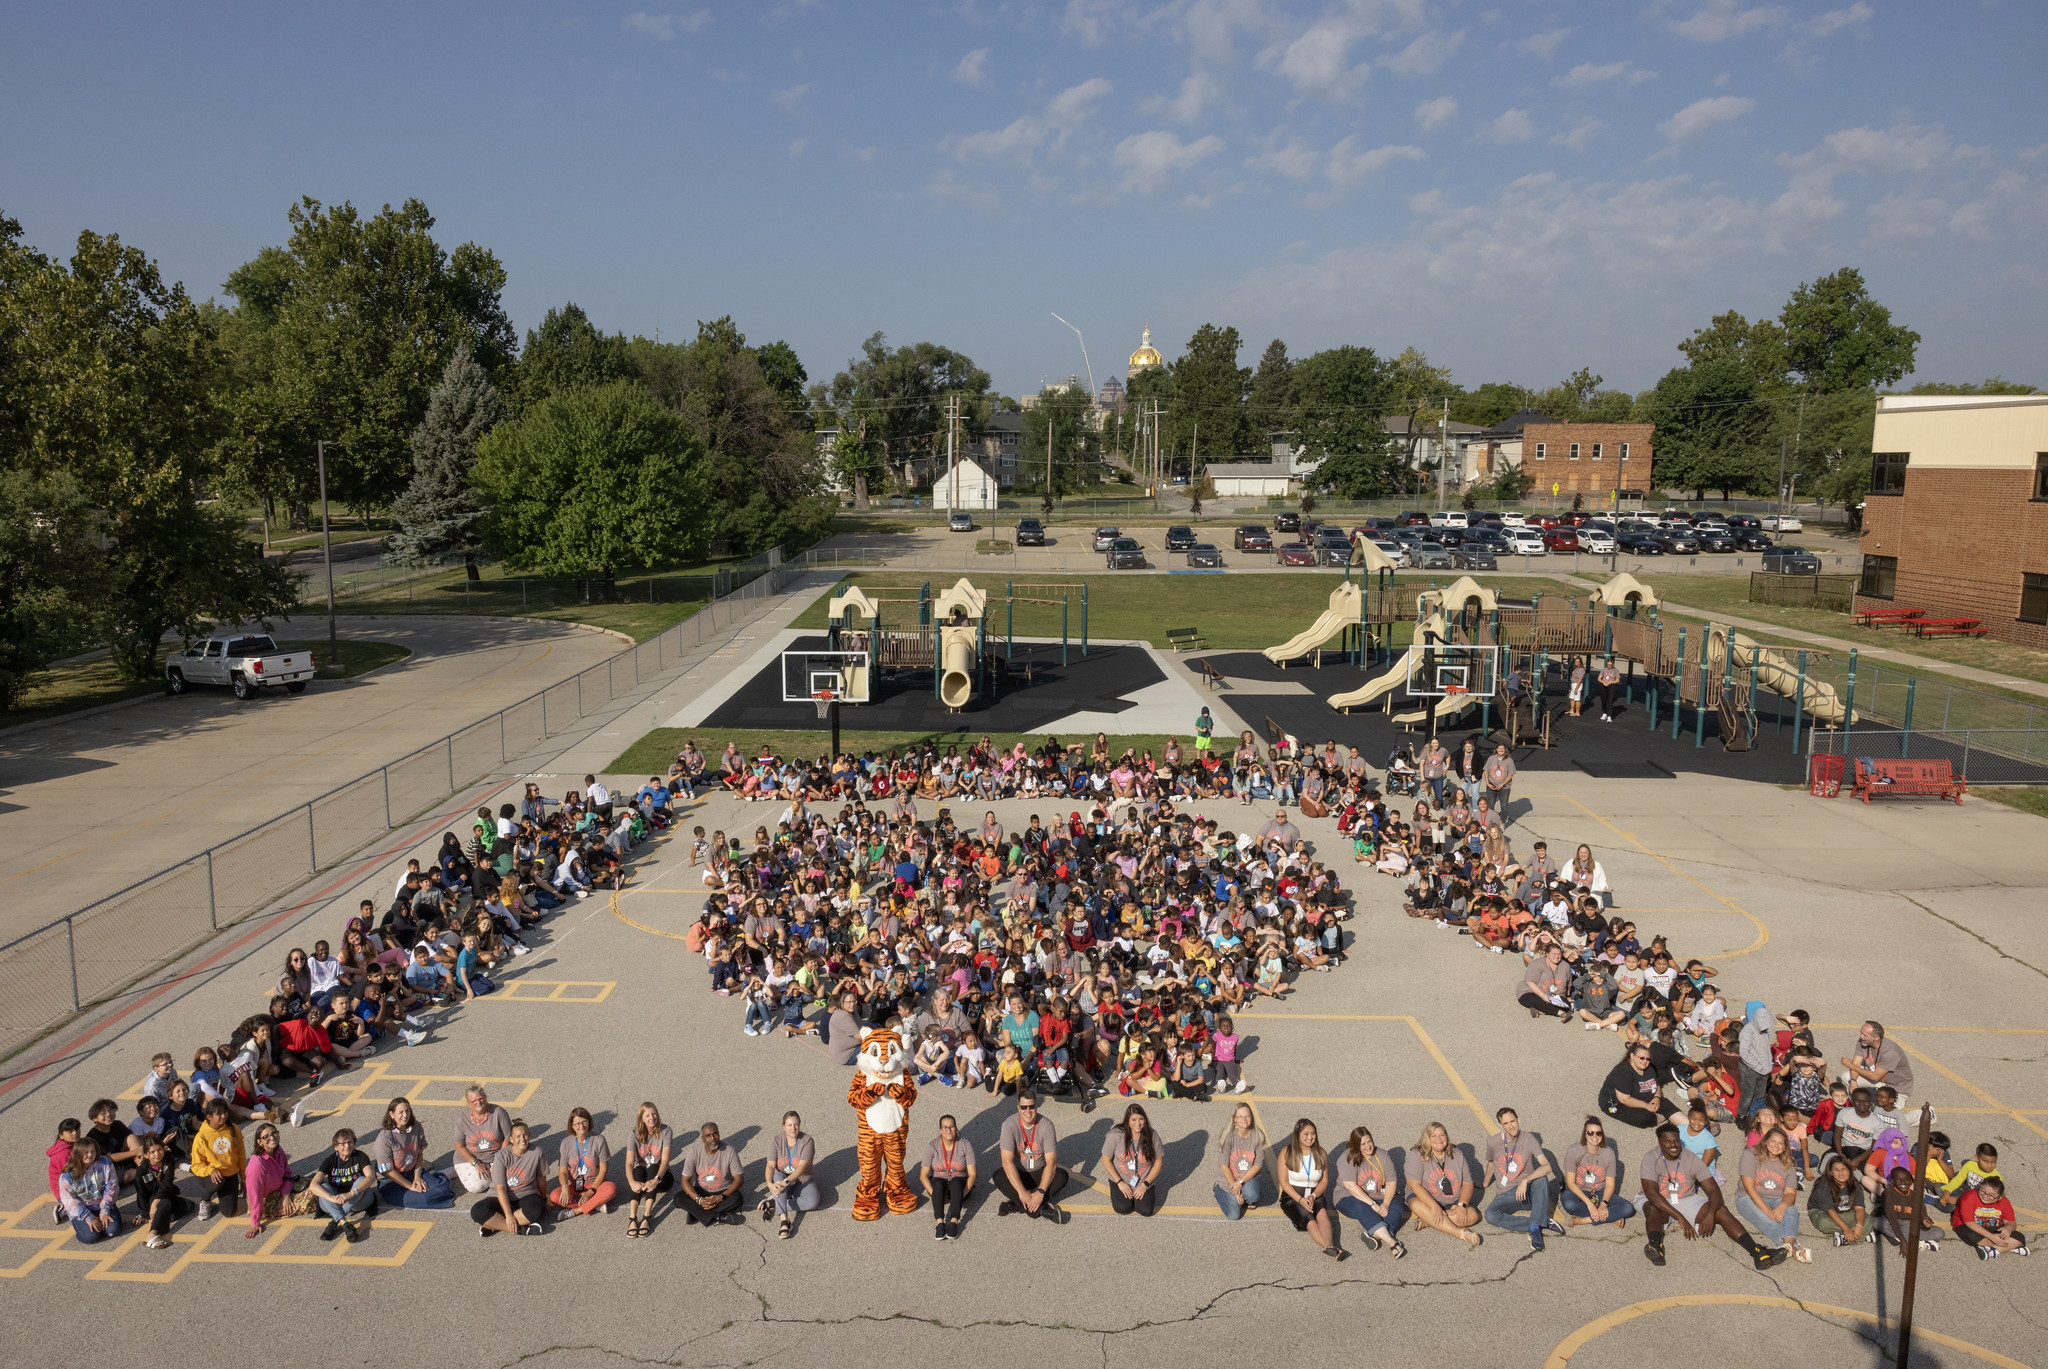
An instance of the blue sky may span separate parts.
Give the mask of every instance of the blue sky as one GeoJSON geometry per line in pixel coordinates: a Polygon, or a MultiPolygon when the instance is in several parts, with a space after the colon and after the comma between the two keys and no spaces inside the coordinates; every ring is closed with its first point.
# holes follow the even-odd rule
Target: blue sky
{"type": "Polygon", "coordinates": [[[0,203],[44,250],[62,251],[81,227],[122,233],[203,297],[258,248],[286,237],[285,209],[301,193],[369,208],[417,195],[437,214],[444,241],[487,244],[508,266],[507,305],[522,330],[567,298],[612,330],[686,336],[696,319],[731,313],[752,339],[787,338],[816,378],[829,377],[871,331],[963,349],[1012,394],[1082,369],[1079,347],[1050,310],[1084,329],[1096,378],[1120,372],[1144,325],[1170,357],[1204,320],[1238,326],[1248,365],[1274,335],[1298,354],[1339,343],[1421,348],[1468,385],[1495,378],[1547,385],[1581,365],[1637,389],[1680,360],[1672,345],[1719,310],[1774,314],[1795,282],[1854,263],[1900,320],[1922,332],[1922,378],[2048,380],[2047,6],[2021,0],[1492,4],[1426,0],[1251,0],[732,4],[628,0],[624,5],[14,6],[0,57],[0,203]]]}

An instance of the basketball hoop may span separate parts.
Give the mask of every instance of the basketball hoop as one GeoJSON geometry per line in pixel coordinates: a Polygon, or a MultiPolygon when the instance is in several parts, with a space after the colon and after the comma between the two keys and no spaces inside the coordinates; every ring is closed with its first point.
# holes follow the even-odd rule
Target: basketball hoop
{"type": "Polygon", "coordinates": [[[823,690],[815,693],[812,698],[816,708],[816,719],[822,722],[828,718],[830,707],[836,696],[831,690],[823,690]]]}
{"type": "Polygon", "coordinates": [[[1470,692],[1466,686],[1457,684],[1446,683],[1444,687],[1444,693],[1446,697],[1465,695],[1470,692]]]}

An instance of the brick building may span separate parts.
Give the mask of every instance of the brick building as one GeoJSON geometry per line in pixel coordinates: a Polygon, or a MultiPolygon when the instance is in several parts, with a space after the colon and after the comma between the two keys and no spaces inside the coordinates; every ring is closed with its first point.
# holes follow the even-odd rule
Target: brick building
{"type": "Polygon", "coordinates": [[[2048,395],[2012,396],[1882,396],[1875,419],[1872,488],[1866,502],[1861,543],[1862,575],[1856,607],[1918,607],[1935,617],[1975,617],[1999,640],[2048,649],[2048,395]]]}
{"type": "Polygon", "coordinates": [[[1465,441],[1467,482],[1491,480],[1504,465],[1519,465],[1531,476],[1530,496],[1569,504],[1575,495],[1584,495],[1588,507],[1605,500],[1617,490],[1655,492],[1652,475],[1654,425],[1646,423],[1561,423],[1533,409],[1525,409],[1465,441]]]}

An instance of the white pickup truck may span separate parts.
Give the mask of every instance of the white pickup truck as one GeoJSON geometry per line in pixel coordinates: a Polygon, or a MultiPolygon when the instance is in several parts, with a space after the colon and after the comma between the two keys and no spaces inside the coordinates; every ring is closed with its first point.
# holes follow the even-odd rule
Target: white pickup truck
{"type": "Polygon", "coordinates": [[[166,688],[171,695],[184,694],[191,685],[224,685],[230,687],[237,698],[246,699],[257,691],[281,688],[293,696],[302,693],[316,672],[312,651],[281,652],[268,634],[239,634],[210,637],[194,643],[165,663],[166,688]]]}

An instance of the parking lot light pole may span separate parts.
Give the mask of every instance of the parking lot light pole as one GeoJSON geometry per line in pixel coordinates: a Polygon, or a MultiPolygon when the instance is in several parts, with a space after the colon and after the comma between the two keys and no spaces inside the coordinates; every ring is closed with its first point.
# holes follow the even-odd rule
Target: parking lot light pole
{"type": "Polygon", "coordinates": [[[316,456],[321,507],[323,564],[325,570],[329,643],[329,669],[337,673],[343,668],[338,646],[338,632],[336,620],[328,500],[324,456],[324,448],[327,444],[325,439],[316,441],[316,456]]]}

